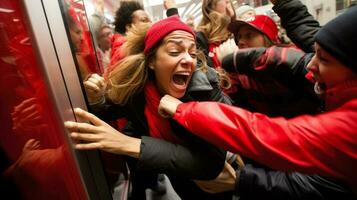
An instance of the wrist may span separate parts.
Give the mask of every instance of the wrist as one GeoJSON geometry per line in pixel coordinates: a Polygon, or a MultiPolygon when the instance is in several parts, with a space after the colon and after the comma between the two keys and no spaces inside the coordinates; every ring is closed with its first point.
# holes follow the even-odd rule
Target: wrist
{"type": "Polygon", "coordinates": [[[141,139],[136,138],[127,136],[127,138],[124,144],[126,147],[126,148],[123,153],[128,156],[136,158],[139,158],[140,153],[141,139]]]}
{"type": "Polygon", "coordinates": [[[99,98],[97,99],[89,100],[89,104],[91,105],[95,105],[104,104],[105,103],[105,99],[104,95],[100,97],[100,100],[99,98]]]}

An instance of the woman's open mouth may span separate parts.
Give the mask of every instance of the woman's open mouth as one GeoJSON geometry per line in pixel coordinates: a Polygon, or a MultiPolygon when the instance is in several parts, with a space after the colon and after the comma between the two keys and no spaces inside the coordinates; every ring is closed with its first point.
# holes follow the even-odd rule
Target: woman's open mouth
{"type": "Polygon", "coordinates": [[[191,76],[191,73],[189,72],[178,72],[173,75],[172,80],[174,84],[175,87],[180,90],[185,89],[186,89],[187,86],[191,76]]]}

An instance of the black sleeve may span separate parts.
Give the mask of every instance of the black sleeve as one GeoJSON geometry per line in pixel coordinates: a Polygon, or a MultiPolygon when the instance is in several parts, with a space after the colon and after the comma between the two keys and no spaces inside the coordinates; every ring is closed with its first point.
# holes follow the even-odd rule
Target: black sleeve
{"type": "Polygon", "coordinates": [[[141,149],[138,163],[137,164],[137,169],[143,171],[159,173],[164,173],[169,175],[173,175],[189,179],[193,179],[208,180],[216,178],[222,170],[225,159],[225,154],[220,150],[212,148],[206,148],[201,145],[193,146],[186,146],[175,144],[159,139],[143,136],[141,143],[141,149]]]}
{"type": "Polygon", "coordinates": [[[168,17],[175,15],[178,15],[179,17],[179,13],[177,8],[169,8],[168,10],[167,8],[166,15],[168,17]]]}
{"type": "Polygon", "coordinates": [[[220,82],[217,71],[213,68],[207,67],[206,72],[200,73],[199,75],[195,74],[195,81],[200,82],[200,84],[196,84],[201,88],[206,84],[202,82],[204,82],[208,85],[209,85],[210,89],[200,90],[199,89],[195,91],[192,90],[189,92],[194,101],[214,101],[223,103],[231,105],[232,104],[232,100],[221,90],[220,82]],[[199,80],[202,79],[204,80],[199,80]]]}
{"type": "Polygon", "coordinates": [[[222,67],[228,72],[238,73],[242,74],[251,75],[273,76],[277,77],[288,78],[304,77],[308,71],[306,67],[313,55],[312,53],[306,54],[294,48],[272,46],[268,48],[255,48],[244,50],[240,50],[225,57],[222,62],[222,67]]]}
{"type": "Polygon", "coordinates": [[[272,199],[277,200],[296,199],[313,200],[354,199],[353,195],[349,189],[344,185],[316,175],[305,175],[298,173],[291,173],[269,170],[264,168],[254,167],[249,164],[240,172],[239,182],[237,185],[237,191],[241,197],[241,199],[263,199],[267,200],[272,199]]]}
{"type": "Polygon", "coordinates": [[[308,12],[307,7],[298,0],[280,0],[272,9],[277,13],[281,20],[281,24],[283,28],[285,28],[289,37],[295,44],[297,46],[307,53],[314,52],[314,37],[318,31],[321,27],[318,21],[314,19],[312,15],[308,12]]]}

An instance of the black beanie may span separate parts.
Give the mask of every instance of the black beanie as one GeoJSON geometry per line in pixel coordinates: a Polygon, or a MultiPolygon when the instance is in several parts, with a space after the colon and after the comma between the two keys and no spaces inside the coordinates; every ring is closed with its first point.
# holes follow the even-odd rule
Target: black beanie
{"type": "Polygon", "coordinates": [[[353,6],[346,11],[345,12],[329,22],[319,30],[314,40],[325,50],[342,63],[352,70],[357,73],[357,11],[357,6],[353,6]]]}

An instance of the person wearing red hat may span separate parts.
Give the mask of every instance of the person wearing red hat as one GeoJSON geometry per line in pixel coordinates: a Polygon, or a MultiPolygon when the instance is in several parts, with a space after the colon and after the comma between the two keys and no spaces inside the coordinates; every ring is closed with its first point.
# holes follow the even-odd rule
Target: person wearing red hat
{"type": "Polygon", "coordinates": [[[237,43],[239,48],[266,47],[271,46],[275,44],[279,44],[278,33],[278,29],[276,24],[269,16],[263,15],[255,15],[255,16],[248,18],[244,21],[240,20],[233,21],[229,26],[228,30],[235,35],[235,39],[237,43]]]}
{"type": "MultiPolygon", "coordinates": [[[[91,149],[98,149],[112,153],[129,156],[137,159],[128,159],[132,177],[132,199],[150,199],[157,195],[167,199],[232,199],[232,192],[225,193],[211,194],[200,189],[192,180],[206,180],[215,179],[223,169],[227,168],[233,170],[225,161],[226,153],[187,132],[171,120],[161,117],[157,112],[160,98],[165,94],[169,94],[184,101],[201,100],[217,101],[230,104],[230,99],[224,95],[220,89],[218,76],[215,70],[206,66],[197,51],[195,40],[196,35],[191,28],[180,20],[178,16],[172,16],[157,22],[150,27],[140,26],[127,36],[127,40],[123,47],[132,53],[123,59],[109,76],[109,86],[107,92],[107,99],[93,108],[100,117],[106,120],[115,119],[124,115],[130,122],[124,133],[116,130],[95,116],[78,108],[74,111],[79,118],[92,122],[92,125],[74,122],[66,122],[66,126],[71,133],[71,137],[77,141],[75,148],[80,150],[91,149]],[[174,187],[170,189],[170,182],[164,177],[168,177],[174,187]],[[202,64],[199,68],[195,68],[199,60],[202,64]]],[[[100,93],[104,88],[104,82],[94,78],[90,84],[84,84],[92,90],[100,93]]],[[[233,190],[235,178],[235,173],[229,175],[233,183],[223,189],[233,190]]]]}
{"type": "MultiPolygon", "coordinates": [[[[279,66],[283,63],[286,65],[292,65],[305,55],[299,50],[294,47],[288,47],[280,48],[278,37],[278,30],[276,24],[270,17],[263,15],[257,15],[245,21],[237,20],[231,23],[228,28],[235,36],[239,49],[236,48],[236,44],[232,41],[231,43],[225,43],[215,50],[220,60],[222,68],[226,70],[230,75],[232,86],[230,89],[225,91],[233,100],[235,105],[246,108],[254,112],[261,112],[270,116],[282,116],[290,118],[302,114],[319,112],[320,102],[313,91],[301,89],[302,88],[310,88],[311,83],[303,77],[303,81],[299,81],[299,86],[296,85],[295,79],[290,79],[286,75],[275,73],[269,73],[269,69],[279,66]],[[254,50],[246,50],[246,48],[261,48],[254,50]],[[273,47],[266,51],[262,48],[273,47]],[[231,52],[228,58],[222,59],[231,52]],[[300,87],[303,85],[308,85],[308,87],[300,87]],[[267,60],[272,62],[263,62],[267,60]]],[[[308,59],[308,55],[304,58],[308,59]]]]}

